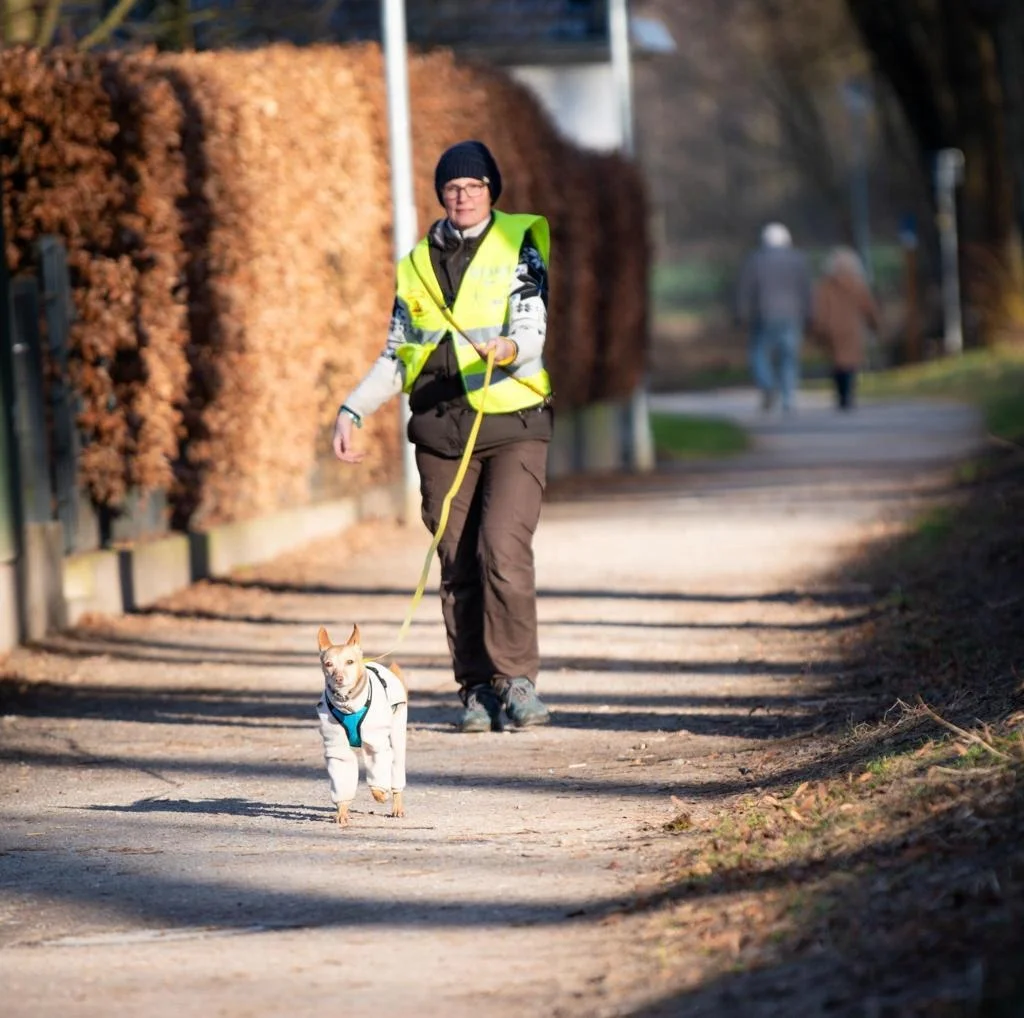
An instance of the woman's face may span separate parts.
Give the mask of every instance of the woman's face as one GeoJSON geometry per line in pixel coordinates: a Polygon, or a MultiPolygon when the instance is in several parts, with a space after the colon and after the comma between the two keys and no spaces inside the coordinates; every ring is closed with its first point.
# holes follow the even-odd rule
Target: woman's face
{"type": "Polygon", "coordinates": [[[491,212],[491,197],[488,185],[479,179],[463,177],[450,180],[442,187],[442,198],[448,219],[456,229],[463,230],[470,229],[487,219],[491,212]]]}

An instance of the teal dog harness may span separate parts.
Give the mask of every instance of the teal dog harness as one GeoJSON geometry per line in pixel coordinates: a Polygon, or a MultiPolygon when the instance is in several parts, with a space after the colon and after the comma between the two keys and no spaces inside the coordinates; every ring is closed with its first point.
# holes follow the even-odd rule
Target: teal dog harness
{"type": "Polygon", "coordinates": [[[368,682],[367,702],[364,706],[353,712],[347,713],[342,711],[332,703],[325,691],[324,700],[330,713],[342,726],[346,733],[349,744],[353,749],[362,747],[361,732],[361,727],[371,705],[373,696],[373,684],[372,677],[376,677],[387,694],[387,684],[383,677],[373,666],[368,664],[366,668],[370,675],[368,682]]]}

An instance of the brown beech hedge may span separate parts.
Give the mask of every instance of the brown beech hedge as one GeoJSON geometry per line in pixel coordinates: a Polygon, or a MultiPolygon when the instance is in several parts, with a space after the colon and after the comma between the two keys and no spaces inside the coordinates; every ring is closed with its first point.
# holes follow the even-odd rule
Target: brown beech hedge
{"type": "MultiPolygon", "coordinates": [[[[94,503],[117,510],[131,493],[167,492],[175,526],[199,528],[399,478],[401,429],[397,408],[374,415],[363,432],[368,459],[354,471],[333,468],[326,443],[339,399],[367,368],[383,345],[393,288],[386,96],[380,48],[364,45],[189,54],[84,55],[68,51],[8,50],[0,53],[0,115],[7,139],[2,164],[8,266],[13,274],[35,270],[37,238],[54,233],[67,244],[75,305],[71,378],[80,403],[81,483],[94,503]]],[[[617,156],[588,153],[563,140],[531,94],[500,73],[459,63],[445,51],[410,58],[416,201],[421,231],[442,213],[433,190],[433,164],[447,144],[478,137],[493,149],[506,182],[499,208],[540,212],[551,219],[554,242],[548,354],[559,408],[628,395],[638,380],[646,338],[648,246],[645,193],[637,168],[617,156]]]]}

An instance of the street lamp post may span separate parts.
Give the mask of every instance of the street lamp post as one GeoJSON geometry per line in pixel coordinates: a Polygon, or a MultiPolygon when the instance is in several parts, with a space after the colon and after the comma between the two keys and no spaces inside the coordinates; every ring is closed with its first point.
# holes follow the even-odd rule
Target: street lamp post
{"type": "Polygon", "coordinates": [[[963,178],[964,156],[959,149],[947,148],[937,152],[935,170],[936,203],[942,272],[942,287],[944,318],[944,350],[947,355],[959,355],[963,349],[962,315],[959,274],[958,235],[956,212],[956,188],[963,178]]]}
{"type": "MultiPolygon", "coordinates": [[[[629,31],[628,0],[609,0],[608,15],[610,49],[613,78],[618,99],[621,136],[621,151],[628,158],[633,159],[635,154],[631,59],[629,31]]],[[[650,471],[654,466],[654,452],[650,424],[646,382],[642,373],[641,380],[632,393],[625,423],[627,454],[630,466],[637,472],[650,471]]]]}
{"type": "Polygon", "coordinates": [[[850,142],[851,146],[850,189],[852,230],[855,246],[861,257],[868,282],[873,284],[874,278],[871,244],[867,139],[867,118],[870,110],[871,100],[867,84],[859,79],[850,79],[842,86],[842,97],[850,118],[850,142]]]}
{"type": "MultiPolygon", "coordinates": [[[[409,97],[405,7],[404,0],[382,0],[382,32],[387,98],[393,217],[393,244],[396,263],[415,246],[417,238],[417,217],[414,192],[409,97]]],[[[419,482],[414,449],[411,443],[403,440],[403,516],[408,523],[418,516],[417,501],[419,482]]],[[[408,396],[402,395],[400,412],[403,437],[410,414],[408,396]]]]}

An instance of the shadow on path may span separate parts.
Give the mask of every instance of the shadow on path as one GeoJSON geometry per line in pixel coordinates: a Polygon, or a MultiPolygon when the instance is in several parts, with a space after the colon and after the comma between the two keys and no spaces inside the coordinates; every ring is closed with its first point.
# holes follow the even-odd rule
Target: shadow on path
{"type": "MultiPolygon", "coordinates": [[[[729,594],[698,593],[675,590],[652,591],[631,589],[565,588],[544,587],[537,590],[538,599],[567,599],[584,601],[621,600],[627,601],[708,604],[806,604],[842,607],[870,606],[876,598],[868,588],[797,589],[729,594]]],[[[378,586],[334,585],[317,583],[297,584],[257,579],[219,578],[203,582],[211,586],[242,590],[249,589],[291,595],[372,597],[411,597],[414,588],[378,586]]],[[[426,590],[427,595],[437,596],[439,592],[435,586],[426,590]]],[[[155,614],[161,613],[158,608],[148,610],[155,614]]]]}

